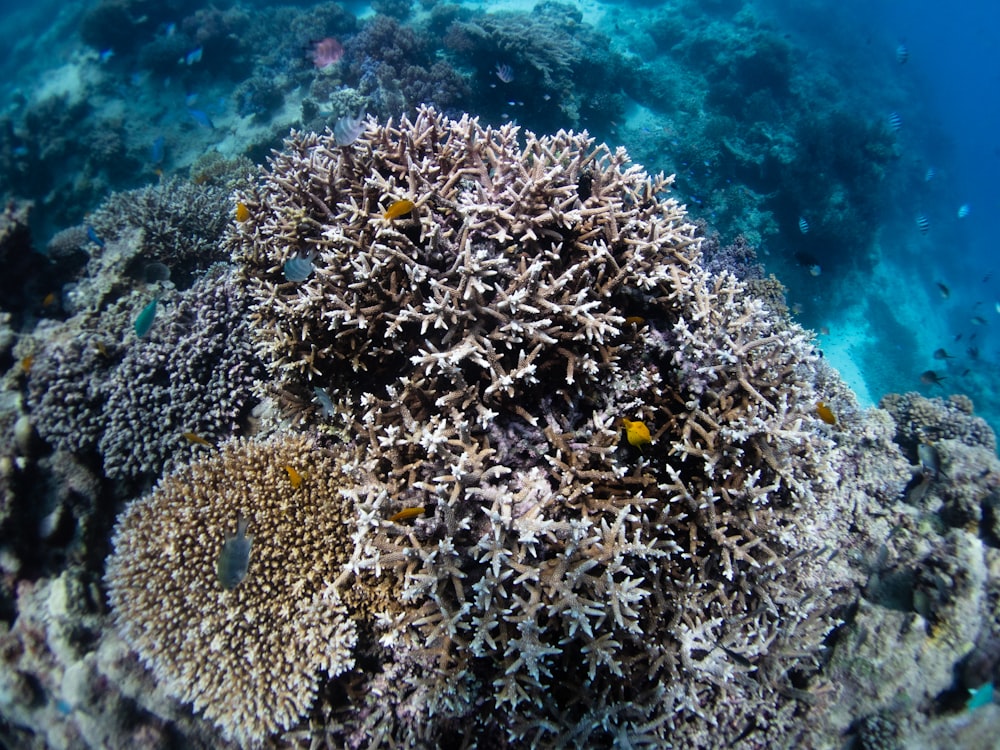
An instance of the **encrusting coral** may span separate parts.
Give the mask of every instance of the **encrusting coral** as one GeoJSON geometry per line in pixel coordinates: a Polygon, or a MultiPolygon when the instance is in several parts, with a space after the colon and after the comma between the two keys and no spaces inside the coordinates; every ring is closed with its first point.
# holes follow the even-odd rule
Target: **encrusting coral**
{"type": "Polygon", "coordinates": [[[680,206],[659,196],[670,181],[629,164],[627,155],[568,132],[540,138],[511,126],[485,128],[473,119],[450,120],[425,107],[414,120],[370,126],[351,147],[338,147],[332,135],[293,134],[257,187],[237,197],[249,209],[227,238],[251,295],[258,348],[284,392],[303,401],[322,388],[358,462],[375,478],[349,490],[361,513],[349,572],[393,578],[410,614],[382,620],[400,677],[387,686],[394,712],[369,701],[363,715],[387,737],[424,737],[431,717],[475,722],[477,734],[542,745],[588,735],[590,742],[666,742],[686,722],[710,715],[699,731],[687,729],[695,747],[735,741],[749,731],[774,738],[784,731],[822,657],[823,643],[860,576],[844,559],[828,560],[823,551],[845,544],[850,519],[837,513],[836,470],[848,460],[816,416],[821,366],[806,334],[757,300],[731,274],[710,275],[697,264],[699,240],[680,206]],[[618,436],[621,416],[649,425],[653,444],[633,448],[618,436]],[[288,281],[284,264],[306,260],[311,266],[305,281],[288,281]],[[504,711],[484,716],[475,708],[485,699],[504,711]]]}
{"type": "Polygon", "coordinates": [[[340,494],[344,480],[336,461],[308,438],[289,436],[264,442],[236,440],[162,479],[149,495],[129,505],[117,522],[106,575],[110,603],[121,634],[174,697],[190,703],[242,745],[252,744],[298,721],[315,701],[320,673],[334,676],[352,667],[355,625],[333,585],[350,553],[355,511],[340,494]],[[217,573],[225,540],[234,536],[241,518],[248,522],[247,533],[251,538],[247,575],[231,590],[224,590],[217,573]],[[290,480],[289,465],[302,474],[297,486],[290,480]]]}

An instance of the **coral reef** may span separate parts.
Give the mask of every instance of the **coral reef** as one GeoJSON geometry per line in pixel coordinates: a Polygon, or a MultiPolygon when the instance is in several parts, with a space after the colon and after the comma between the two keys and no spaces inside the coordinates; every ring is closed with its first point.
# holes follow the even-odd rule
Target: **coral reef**
{"type": "Polygon", "coordinates": [[[130,504],[118,520],[106,574],[110,603],[121,634],[169,692],[221,727],[225,735],[246,746],[294,723],[308,711],[316,697],[319,673],[335,676],[354,664],[355,623],[332,584],[350,555],[356,512],[341,492],[347,482],[334,459],[310,440],[289,435],[267,442],[235,441],[163,478],[149,495],[130,504]],[[233,536],[239,519],[247,519],[252,539],[247,576],[232,590],[223,590],[217,572],[224,540],[233,536]],[[296,483],[288,467],[303,474],[296,483]]]}
{"type": "Polygon", "coordinates": [[[135,294],[99,313],[84,310],[64,325],[53,324],[36,332],[38,344],[28,381],[28,403],[39,435],[56,449],[78,453],[100,451],[106,475],[113,477],[155,476],[178,457],[186,457],[199,448],[181,435],[187,431],[206,441],[219,441],[237,432],[252,405],[252,387],[260,372],[248,338],[247,300],[232,282],[231,269],[221,264],[211,267],[190,290],[160,292],[159,312],[147,339],[135,339],[132,320],[150,296],[135,294]]]}
{"type": "MultiPolygon", "coordinates": [[[[104,242],[117,240],[138,231],[138,246],[133,248],[134,257],[143,264],[159,262],[171,268],[172,278],[182,288],[189,286],[197,271],[226,258],[219,250],[219,243],[232,209],[228,190],[207,183],[199,185],[182,179],[167,179],[161,183],[134,190],[114,193],[90,216],[90,222],[104,242]]],[[[139,268],[126,268],[126,272],[138,276],[139,268]]]]}
{"type": "Polygon", "coordinates": [[[254,334],[279,388],[305,401],[311,386],[329,394],[334,417],[353,436],[356,459],[377,478],[352,489],[361,517],[352,573],[389,576],[411,609],[380,638],[396,651],[394,702],[407,706],[404,716],[378,711],[379,727],[401,741],[425,731],[431,715],[468,723],[482,700],[503,710],[475,720],[477,734],[545,745],[587,735],[592,742],[662,742],[706,711],[716,724],[688,730],[693,747],[737,740],[766,712],[769,729],[757,725],[760,738],[791,732],[791,712],[821,665],[824,641],[841,616],[861,575],[859,567],[823,555],[847,542],[850,518],[838,512],[837,468],[860,458],[836,446],[813,413],[820,389],[831,382],[803,332],[769,310],[730,274],[709,275],[698,265],[698,240],[675,202],[657,197],[669,182],[628,164],[627,156],[570,133],[519,141],[516,127],[492,129],[422,109],[415,120],[369,127],[352,147],[342,148],[327,136],[293,134],[256,189],[240,196],[250,213],[227,237],[254,301],[254,334]],[[625,413],[652,426],[652,453],[619,443],[617,418],[625,413]],[[303,282],[287,282],[280,269],[298,258],[310,258],[312,275],[303,282]],[[418,516],[411,531],[401,524],[409,509],[418,516]]]}

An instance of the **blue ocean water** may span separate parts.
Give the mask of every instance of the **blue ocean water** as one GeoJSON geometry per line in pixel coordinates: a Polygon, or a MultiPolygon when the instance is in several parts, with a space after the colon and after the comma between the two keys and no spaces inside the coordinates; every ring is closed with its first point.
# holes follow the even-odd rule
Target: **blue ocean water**
{"type": "MultiPolygon", "coordinates": [[[[428,102],[452,116],[468,112],[493,125],[512,121],[537,133],[586,129],[598,139],[627,149],[636,163],[677,175],[673,189],[717,249],[752,246],[763,273],[782,282],[790,316],[815,333],[817,347],[869,407],[890,393],[966,394],[995,429],[1000,429],[1000,8],[993,2],[774,0],[567,1],[310,3],[107,0],[68,3],[51,0],[31,5],[0,3],[0,197],[30,203],[35,263],[13,262],[0,305],[21,338],[72,316],[66,300],[83,273],[52,248],[60,232],[85,228],[89,243],[103,243],[94,215],[114,192],[182,183],[208,184],[225,170],[263,163],[291,129],[320,130],[366,113],[384,122],[428,102]]],[[[9,356],[4,366],[30,371],[32,359],[9,356]]],[[[759,273],[745,264],[733,264],[741,274],[759,273]]],[[[189,268],[171,268],[178,283],[189,268]]]]}

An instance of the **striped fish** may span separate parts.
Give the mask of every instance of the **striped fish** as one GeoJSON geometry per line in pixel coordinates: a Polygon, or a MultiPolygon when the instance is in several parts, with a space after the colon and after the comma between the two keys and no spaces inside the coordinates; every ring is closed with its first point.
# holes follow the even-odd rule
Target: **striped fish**
{"type": "Polygon", "coordinates": [[[888,125],[894,132],[898,132],[902,126],[902,119],[900,115],[896,112],[891,112],[888,117],[888,125]]]}
{"type": "Polygon", "coordinates": [[[918,228],[921,233],[925,234],[929,231],[930,223],[928,219],[925,214],[921,213],[916,216],[915,220],[918,228]]]}

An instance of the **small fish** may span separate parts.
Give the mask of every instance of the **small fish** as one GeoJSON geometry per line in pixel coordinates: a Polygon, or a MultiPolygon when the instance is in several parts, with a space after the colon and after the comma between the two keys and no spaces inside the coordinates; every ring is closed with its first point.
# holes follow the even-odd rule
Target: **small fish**
{"type": "Polygon", "coordinates": [[[364,107],[356,115],[348,114],[343,116],[338,119],[333,128],[334,137],[337,145],[344,147],[352,145],[361,135],[366,128],[364,107]]]}
{"type": "Polygon", "coordinates": [[[303,479],[303,475],[290,465],[285,465],[285,470],[288,474],[289,480],[293,488],[297,490],[302,485],[303,479]]]}
{"type": "Polygon", "coordinates": [[[158,262],[152,262],[144,266],[143,271],[143,280],[147,283],[152,283],[166,281],[170,281],[171,272],[169,267],[162,263],[158,262]]]}
{"type": "Polygon", "coordinates": [[[836,425],[837,421],[833,411],[824,402],[820,401],[817,405],[816,410],[819,417],[822,421],[829,425],[836,425]]]}
{"type": "Polygon", "coordinates": [[[99,61],[102,65],[106,63],[116,54],[112,48],[106,48],[99,53],[99,61]]]}
{"type": "Polygon", "coordinates": [[[209,115],[202,110],[189,108],[188,111],[189,115],[201,126],[210,129],[214,129],[214,125],[209,115]]]}
{"type": "Polygon", "coordinates": [[[97,353],[101,356],[106,359],[110,359],[110,353],[103,341],[98,340],[94,342],[97,353]]]}
{"type": "Polygon", "coordinates": [[[1000,301],[997,301],[995,304],[995,309],[998,314],[1000,314],[1000,301]]]}
{"type": "Polygon", "coordinates": [[[151,145],[151,160],[154,165],[159,165],[163,162],[165,154],[165,138],[161,134],[154,139],[151,145]]]}
{"type": "Polygon", "coordinates": [[[948,286],[941,282],[935,282],[935,283],[939,290],[942,298],[947,299],[950,297],[950,290],[948,286]]]}
{"type": "Polygon", "coordinates": [[[171,37],[175,34],[177,26],[176,22],[171,22],[166,25],[165,30],[165,37],[171,37]]]}
{"type": "Polygon", "coordinates": [[[182,437],[192,444],[211,448],[215,446],[208,440],[193,432],[182,432],[182,437]]]}
{"type": "Polygon", "coordinates": [[[34,360],[34,355],[29,354],[20,360],[20,364],[21,368],[24,373],[29,373],[33,364],[34,360]]]}
{"type": "Polygon", "coordinates": [[[953,355],[949,355],[944,348],[939,348],[933,352],[933,356],[935,359],[942,360],[949,359],[955,357],[953,355]]]}
{"type": "Polygon", "coordinates": [[[315,400],[326,417],[333,417],[335,414],[335,408],[332,399],[325,389],[314,385],[313,389],[315,396],[315,400]]]}
{"type": "Polygon", "coordinates": [[[640,449],[644,446],[652,443],[651,434],[646,424],[641,421],[634,421],[622,416],[621,421],[625,430],[626,438],[629,444],[640,449]]]}
{"type": "Polygon", "coordinates": [[[203,48],[199,46],[187,52],[183,58],[179,62],[187,66],[190,66],[202,60],[203,52],[203,48]]]}
{"type": "Polygon", "coordinates": [[[977,346],[970,346],[966,349],[968,356],[972,359],[978,359],[980,354],[979,350],[977,346]]]}
{"type": "Polygon", "coordinates": [[[957,333],[952,339],[956,342],[960,341],[963,337],[963,333],[957,333]]]}
{"type": "Polygon", "coordinates": [[[495,68],[495,74],[499,80],[506,84],[513,82],[515,78],[513,70],[510,65],[498,62],[495,68]]]}
{"type": "Polygon", "coordinates": [[[155,298],[143,308],[137,316],[134,323],[134,330],[138,338],[145,338],[149,333],[154,323],[157,310],[158,299],[155,298]]]}
{"type": "Polygon", "coordinates": [[[237,222],[242,223],[246,221],[250,218],[250,211],[246,204],[239,200],[236,205],[235,214],[235,218],[237,222]]]}
{"type": "Polygon", "coordinates": [[[903,123],[900,115],[896,112],[891,112],[887,118],[887,122],[890,128],[894,132],[898,132],[901,128],[903,123]]]}
{"type": "Polygon", "coordinates": [[[821,266],[817,264],[809,266],[808,270],[811,276],[816,277],[820,276],[822,271],[821,266]]]}
{"type": "Polygon", "coordinates": [[[983,317],[979,316],[973,316],[970,320],[971,323],[975,325],[984,325],[988,322],[983,317]]]}
{"type": "Polygon", "coordinates": [[[226,538],[218,557],[217,564],[217,575],[222,588],[228,591],[233,589],[243,581],[248,573],[253,537],[245,534],[248,524],[248,520],[238,516],[238,525],[236,535],[226,538]]]}
{"type": "Polygon", "coordinates": [[[383,214],[383,218],[387,220],[393,220],[411,213],[415,207],[414,201],[403,199],[392,202],[383,214]]]}
{"type": "Polygon", "coordinates": [[[800,216],[798,222],[798,227],[803,236],[809,232],[810,226],[808,222],[805,218],[800,216]]]}
{"type": "Polygon", "coordinates": [[[630,326],[638,329],[645,325],[646,322],[644,317],[639,316],[627,316],[624,322],[626,326],[630,326]]]}
{"type": "Polygon", "coordinates": [[[940,457],[936,448],[932,445],[925,443],[920,443],[917,447],[918,456],[924,476],[933,480],[937,479],[940,473],[940,457]]]}
{"type": "Polygon", "coordinates": [[[928,167],[926,171],[924,176],[925,182],[931,181],[936,175],[936,170],[932,167],[928,167]]]}
{"type": "Polygon", "coordinates": [[[93,226],[88,224],[86,228],[88,240],[98,246],[99,248],[104,249],[106,242],[100,238],[93,226]]]}
{"type": "Polygon", "coordinates": [[[969,697],[965,705],[966,710],[970,712],[984,706],[992,704],[994,700],[994,686],[992,681],[988,681],[979,687],[974,689],[968,689],[969,697]]]}
{"type": "Polygon", "coordinates": [[[909,53],[908,49],[905,44],[901,43],[897,46],[895,53],[896,60],[900,64],[904,64],[908,61],[909,57],[909,53]]]}
{"type": "Polygon", "coordinates": [[[422,506],[413,507],[405,508],[392,515],[388,520],[391,522],[397,523],[414,519],[422,515],[426,512],[426,508],[422,506]]]}
{"type": "Polygon", "coordinates": [[[971,208],[969,204],[962,204],[957,211],[957,218],[960,219],[966,218],[971,212],[971,208]]]}
{"type": "Polygon", "coordinates": [[[940,375],[936,372],[932,370],[926,370],[920,376],[920,382],[926,385],[937,385],[943,388],[942,383],[947,378],[940,375]]]}
{"type": "Polygon", "coordinates": [[[919,230],[923,234],[927,234],[930,227],[930,223],[926,215],[921,213],[915,217],[915,221],[919,230]]]}
{"type": "Polygon", "coordinates": [[[50,292],[46,294],[42,300],[41,304],[43,308],[49,308],[56,304],[58,297],[55,292],[50,292]]]}
{"type": "Polygon", "coordinates": [[[283,264],[283,272],[287,280],[296,283],[304,281],[309,278],[314,269],[311,253],[304,256],[295,255],[283,264]]]}

